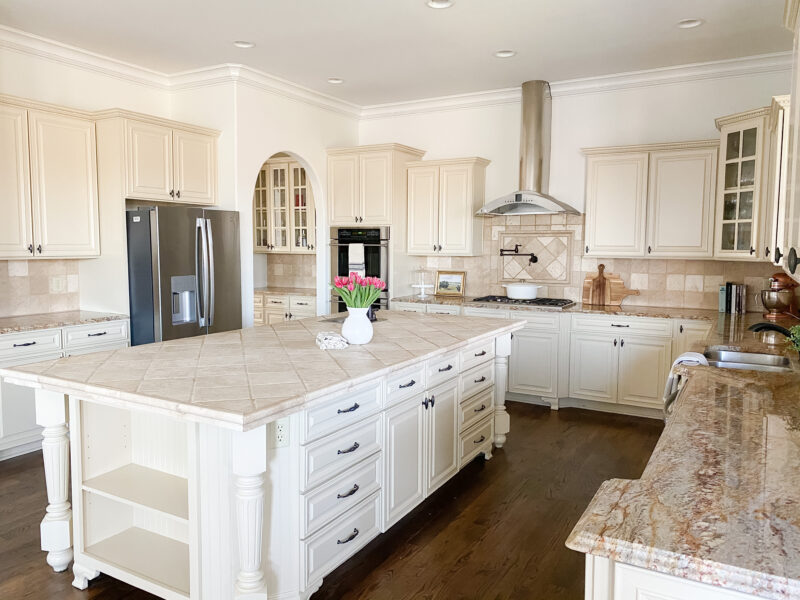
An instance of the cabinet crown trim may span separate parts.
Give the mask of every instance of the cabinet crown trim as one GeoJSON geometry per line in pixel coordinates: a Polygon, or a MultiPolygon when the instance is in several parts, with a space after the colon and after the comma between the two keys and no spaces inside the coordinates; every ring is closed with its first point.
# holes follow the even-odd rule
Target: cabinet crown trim
{"type": "Polygon", "coordinates": [[[385,144],[378,144],[349,147],[336,147],[327,149],[328,155],[334,155],[369,152],[380,151],[399,151],[417,155],[421,158],[427,151],[396,143],[387,143],[385,144]]]}
{"type": "Polygon", "coordinates": [[[751,119],[770,115],[771,106],[767,106],[731,115],[720,117],[715,120],[715,124],[718,130],[727,125],[733,124],[751,119]]]}
{"type": "Polygon", "coordinates": [[[632,145],[600,147],[592,147],[582,148],[581,151],[585,156],[619,153],[648,152],[693,149],[718,148],[720,143],[719,139],[708,139],[704,140],[699,140],[679,142],[670,142],[632,145]]]}
{"type": "Polygon", "coordinates": [[[444,166],[448,165],[469,164],[473,164],[481,166],[487,166],[492,162],[488,159],[477,157],[466,157],[462,158],[454,158],[430,160],[409,161],[406,165],[408,168],[417,167],[444,166]]]}

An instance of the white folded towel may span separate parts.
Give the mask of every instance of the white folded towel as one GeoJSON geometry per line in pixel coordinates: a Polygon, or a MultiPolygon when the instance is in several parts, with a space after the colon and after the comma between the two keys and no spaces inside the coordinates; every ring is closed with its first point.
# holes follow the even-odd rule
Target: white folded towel
{"type": "Polygon", "coordinates": [[[348,268],[349,272],[355,272],[360,276],[365,276],[365,270],[364,243],[352,243],[348,245],[348,268]]]}
{"type": "Polygon", "coordinates": [[[329,349],[342,349],[347,348],[349,344],[345,338],[334,332],[322,332],[316,335],[316,343],[320,349],[326,350],[329,349]]]}

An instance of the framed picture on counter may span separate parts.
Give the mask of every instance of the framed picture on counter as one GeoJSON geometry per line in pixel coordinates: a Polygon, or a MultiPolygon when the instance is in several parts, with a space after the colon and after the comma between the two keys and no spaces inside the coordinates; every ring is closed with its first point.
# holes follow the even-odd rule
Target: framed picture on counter
{"type": "Polygon", "coordinates": [[[456,296],[463,297],[464,295],[466,273],[463,271],[437,271],[435,294],[441,296],[456,296]]]}

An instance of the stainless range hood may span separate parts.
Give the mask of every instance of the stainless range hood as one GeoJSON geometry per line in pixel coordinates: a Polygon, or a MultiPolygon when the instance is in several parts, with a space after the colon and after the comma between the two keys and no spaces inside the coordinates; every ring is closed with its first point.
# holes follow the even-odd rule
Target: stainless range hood
{"type": "Polygon", "coordinates": [[[489,202],[476,213],[479,216],[524,215],[561,213],[580,214],[574,208],[548,195],[550,164],[551,110],[551,96],[549,83],[545,81],[535,80],[522,83],[522,121],[520,141],[520,160],[519,187],[517,191],[489,202]]]}

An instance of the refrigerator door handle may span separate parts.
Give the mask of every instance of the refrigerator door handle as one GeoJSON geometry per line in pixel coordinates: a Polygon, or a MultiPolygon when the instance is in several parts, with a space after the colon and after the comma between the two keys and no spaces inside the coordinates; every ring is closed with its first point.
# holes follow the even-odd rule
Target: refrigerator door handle
{"type": "Polygon", "coordinates": [[[212,327],[214,323],[215,307],[215,282],[214,253],[213,238],[212,223],[210,219],[206,219],[206,231],[208,243],[207,246],[207,270],[209,275],[208,298],[208,325],[212,327]]]}
{"type": "Polygon", "coordinates": [[[196,291],[195,295],[198,320],[198,324],[201,328],[206,326],[207,294],[208,285],[207,264],[208,247],[205,231],[205,219],[201,218],[196,218],[195,241],[195,265],[196,291]]]}

